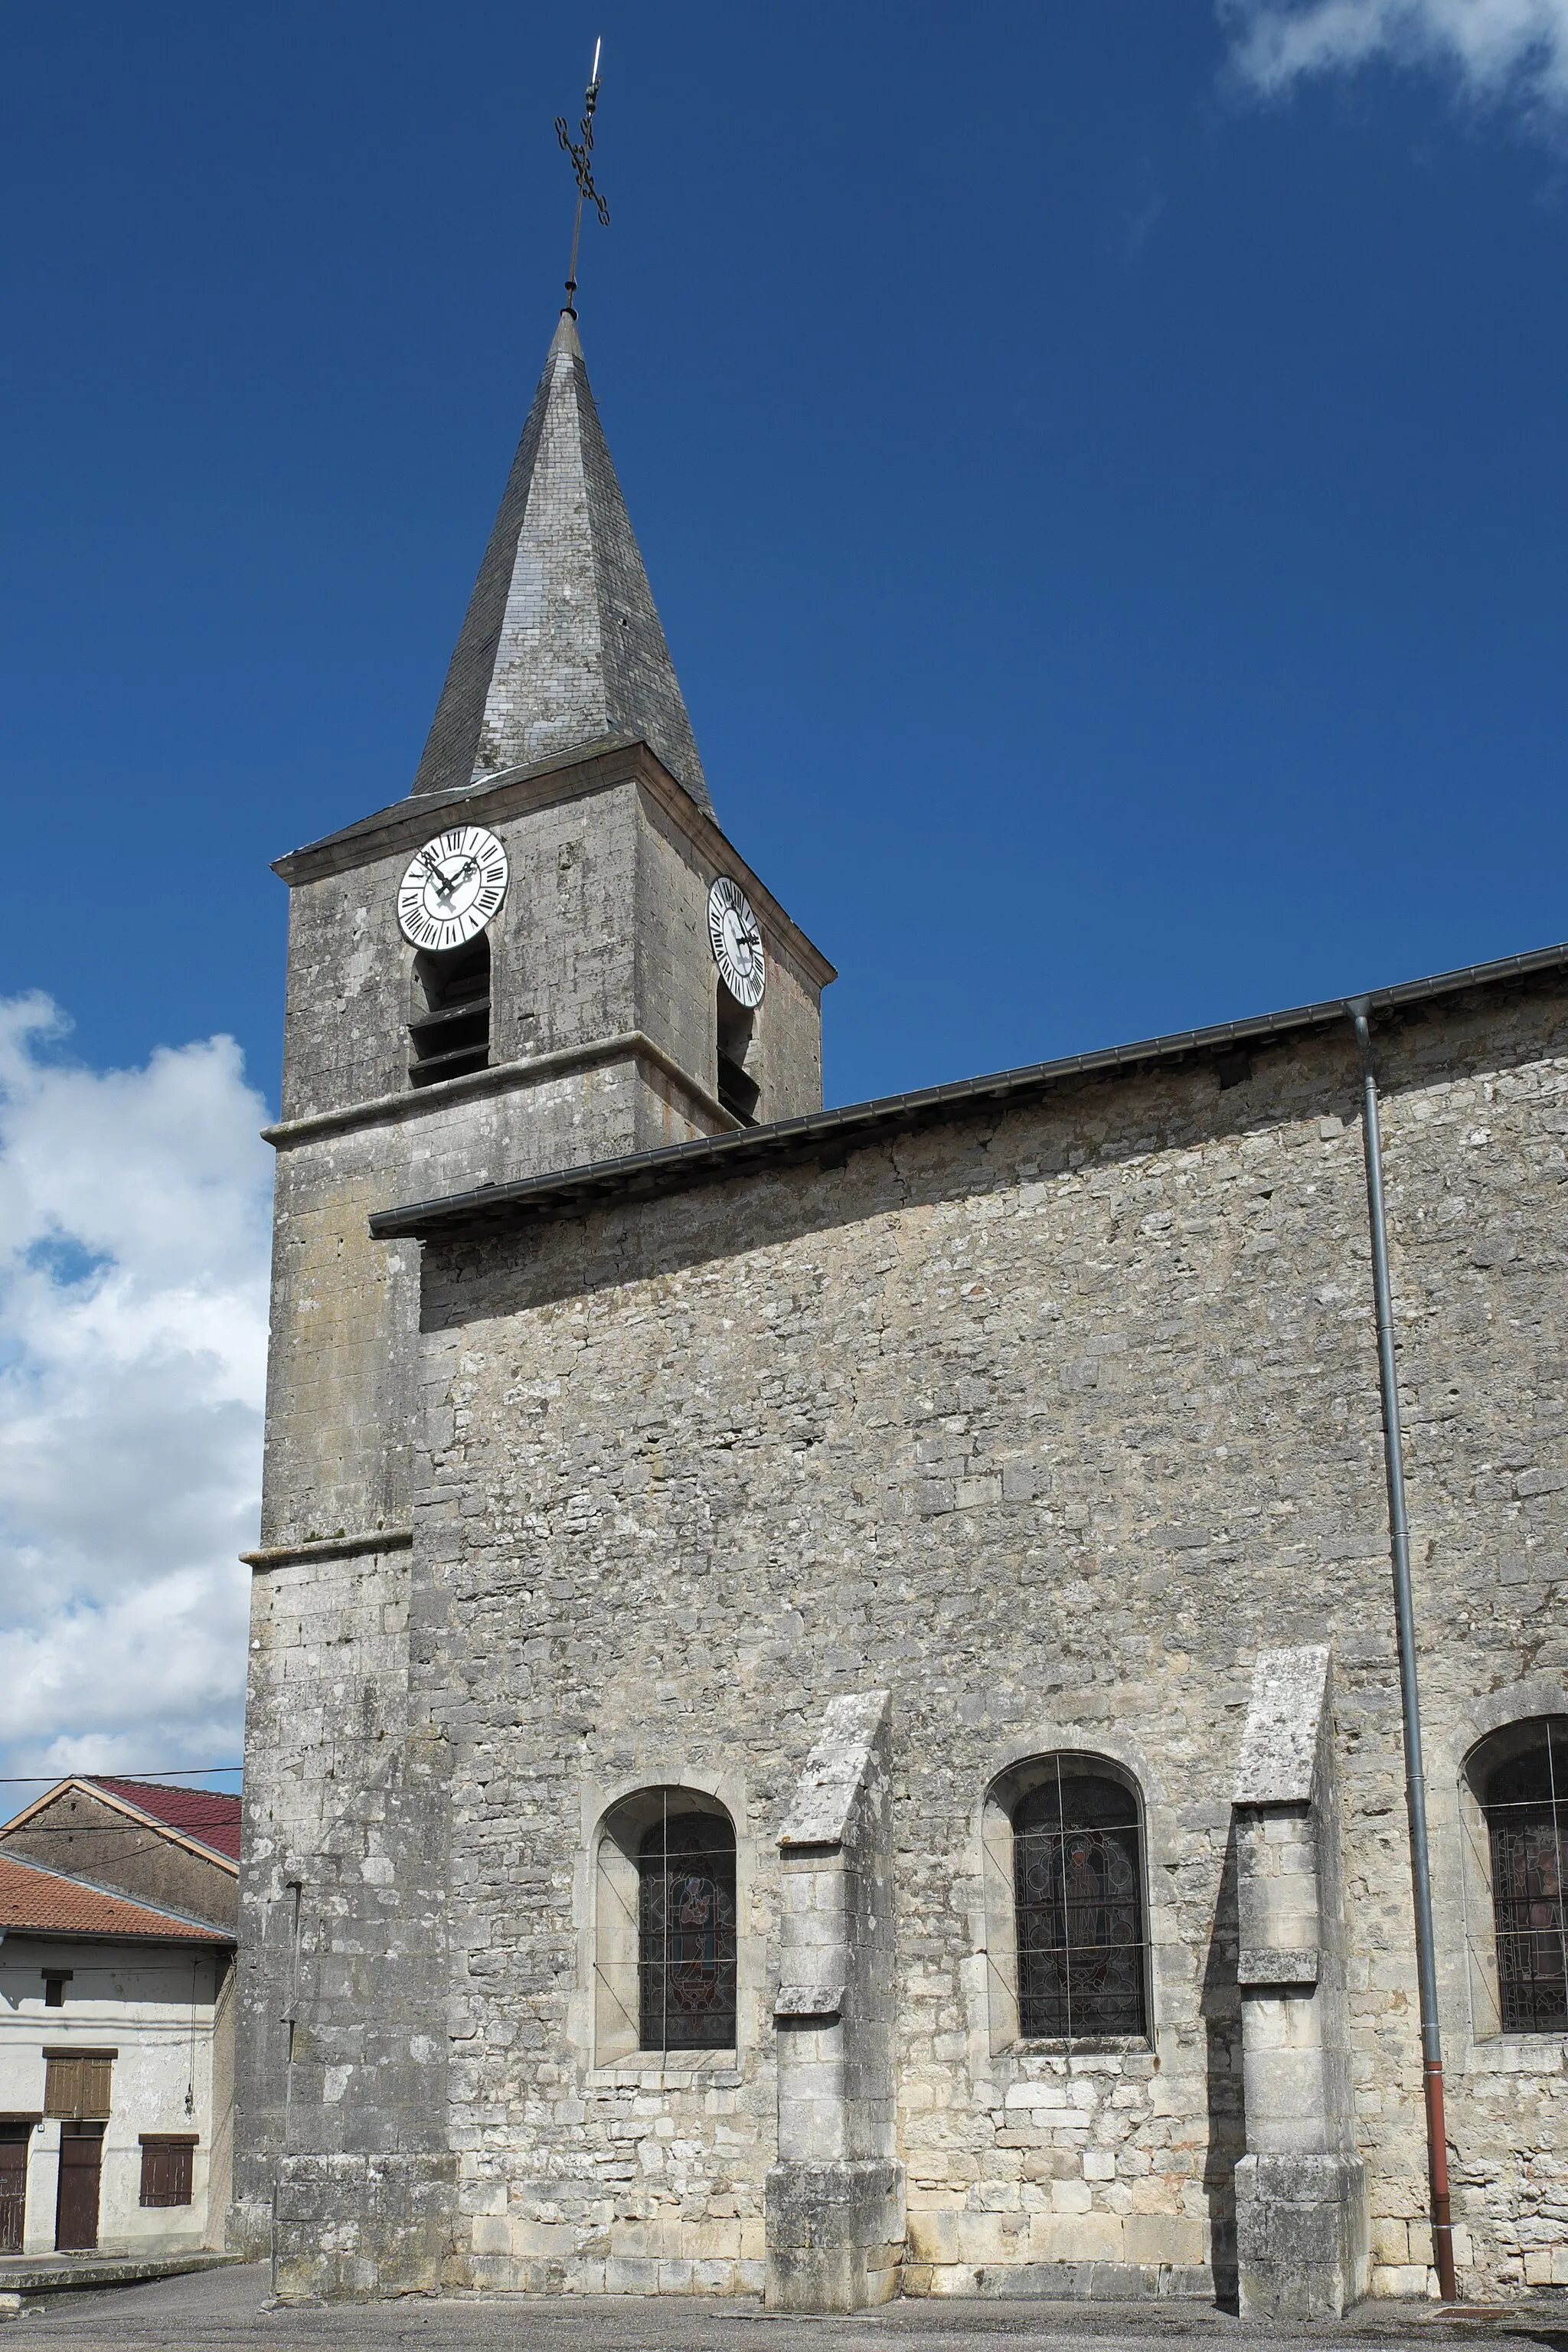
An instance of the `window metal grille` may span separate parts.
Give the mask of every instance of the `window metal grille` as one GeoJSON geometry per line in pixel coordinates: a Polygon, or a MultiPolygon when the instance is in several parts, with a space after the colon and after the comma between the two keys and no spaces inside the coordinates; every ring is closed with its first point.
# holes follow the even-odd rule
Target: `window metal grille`
{"type": "Polygon", "coordinates": [[[709,1814],[685,1813],[667,1816],[645,1833],[638,1853],[638,1991],[640,2047],[646,2050],[732,2048],[736,2040],[737,1990],[736,1863],[733,1833],[728,1822],[709,1814]]]}
{"type": "Polygon", "coordinates": [[[1063,1770],[1058,1759],[1052,1779],[1020,1801],[1013,1815],[1020,2033],[1026,2038],[1079,2038],[1142,2035],[1147,2032],[1142,1881],[1138,1802],[1130,1789],[1107,1776],[1063,1770]]]}
{"type": "Polygon", "coordinates": [[[1483,1801],[1489,1840],[1500,2025],[1503,2032],[1568,2032],[1568,1943],[1565,1939],[1563,1855],[1564,1811],[1568,1810],[1568,1722],[1557,1718],[1541,1724],[1539,1742],[1489,1774],[1483,1801]]]}

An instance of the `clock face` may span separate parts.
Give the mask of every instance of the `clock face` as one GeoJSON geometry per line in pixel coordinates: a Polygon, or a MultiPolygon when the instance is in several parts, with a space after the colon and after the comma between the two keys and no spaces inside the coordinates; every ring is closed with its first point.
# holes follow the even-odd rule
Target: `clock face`
{"type": "Polygon", "coordinates": [[[397,903],[399,924],[405,938],[417,948],[438,952],[462,945],[481,932],[502,904],[508,883],[508,862],[502,844],[487,829],[460,824],[436,836],[412,858],[399,887],[397,903]]]}
{"type": "Polygon", "coordinates": [[[765,970],[762,935],[754,913],[736,882],[722,877],[711,886],[709,900],[709,926],[713,955],[725,987],[741,1005],[752,1009],[760,1003],[765,988],[765,970]]]}

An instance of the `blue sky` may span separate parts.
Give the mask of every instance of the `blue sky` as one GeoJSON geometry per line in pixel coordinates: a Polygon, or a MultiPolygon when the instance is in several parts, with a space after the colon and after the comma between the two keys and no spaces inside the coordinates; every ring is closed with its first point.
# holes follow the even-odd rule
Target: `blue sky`
{"type": "MultiPolygon", "coordinates": [[[[267,7],[59,0],[0,21],[0,160],[11,230],[0,248],[0,662],[9,820],[0,997],[19,999],[0,1072],[0,1195],[20,1202],[0,1311],[0,1668],[42,1675],[29,1738],[68,1736],[88,1642],[177,1574],[189,1624],[239,1639],[234,1529],[252,1508],[266,1162],[248,1140],[277,1086],[285,894],[268,860],[406,789],[561,297],[571,187],[551,119],[577,110],[594,35],[605,37],[598,156],[614,226],[584,230],[581,324],[595,388],[726,830],[843,972],[826,1007],[828,1099],[843,1101],[1436,971],[1564,937],[1563,751],[1568,737],[1568,0],[799,0],[788,8],[269,0],[267,7]],[[208,1518],[173,1529],[134,1483],[140,1440],[121,1429],[110,1519],[144,1533],[100,1568],[68,1490],[140,1348],[184,1389],[157,1484],[212,1487],[208,1518]],[[111,1183],[122,1151],[188,1239],[59,1205],[111,1183]],[[153,1112],[200,1098],[202,1148],[184,1172],[164,1166],[153,1112]],[[111,1306],[114,1380],[88,1377],[111,1306]]],[[[227,1698],[146,1683],[146,1729],[204,1756],[237,1705],[237,1650],[227,1698]]]]}
{"type": "Polygon", "coordinates": [[[1518,89],[1479,99],[1439,62],[1317,76],[1268,100],[1237,75],[1244,17],[1199,0],[1005,5],[535,6],[56,5],[5,16],[4,307],[5,753],[16,814],[59,845],[12,879],[0,988],[47,988],[94,1062],[227,1030],[264,1092],[275,1092],[284,893],[268,860],[406,788],[560,297],[569,191],[550,121],[576,106],[594,31],[606,39],[599,154],[614,226],[587,232],[581,312],[591,370],[725,824],[844,972],[828,1005],[828,1091],[841,1100],[1429,971],[1562,936],[1568,445],[1563,430],[1568,204],[1563,147],[1518,89]]]}

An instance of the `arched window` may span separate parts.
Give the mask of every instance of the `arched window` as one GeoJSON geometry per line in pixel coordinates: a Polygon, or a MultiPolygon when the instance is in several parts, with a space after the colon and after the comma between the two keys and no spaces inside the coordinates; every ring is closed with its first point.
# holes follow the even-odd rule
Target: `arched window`
{"type": "Polygon", "coordinates": [[[1063,1756],[1044,1759],[1044,1775],[1018,1800],[1012,1812],[1014,1881],[1016,1930],[1018,2031],[1024,2038],[1141,2037],[1147,2030],[1144,1908],[1140,1810],[1136,1793],[1100,1758],[1063,1756]]]}
{"type": "Polygon", "coordinates": [[[644,1832],[638,1848],[638,2043],[643,2050],[730,2049],[736,2041],[737,1966],[735,1840],[731,1823],[713,1812],[670,1811],[644,1832]]]}
{"type": "Polygon", "coordinates": [[[1469,1762],[1470,1780],[1486,1817],[1491,1876],[1500,2022],[1503,2032],[1568,2032],[1568,1961],[1563,1898],[1563,1842],[1568,1831],[1568,1717],[1552,1717],[1509,1727],[1490,1738],[1469,1762]]]}

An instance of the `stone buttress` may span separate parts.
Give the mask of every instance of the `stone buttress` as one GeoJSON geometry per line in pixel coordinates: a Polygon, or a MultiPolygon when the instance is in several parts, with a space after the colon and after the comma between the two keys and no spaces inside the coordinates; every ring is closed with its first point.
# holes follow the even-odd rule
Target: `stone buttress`
{"type": "Polygon", "coordinates": [[[1240,2308],[1244,2318],[1338,2316],[1366,2290],[1369,2251],[1364,2168],[1354,2144],[1338,1811],[1335,1792],[1329,1645],[1268,1651],[1258,1661],[1237,1772],[1235,1810],[1247,2147],[1236,2177],[1240,2308]]]}
{"type": "Polygon", "coordinates": [[[904,2237],[904,2168],[897,2155],[893,2041],[894,1955],[891,1803],[888,1762],[889,1694],[879,1690],[832,1701],[778,1840],[782,1858],[781,1978],[775,2006],[778,2082],[778,2159],[766,2177],[767,2304],[782,2311],[850,2311],[884,2301],[896,2293],[904,2237]]]}

